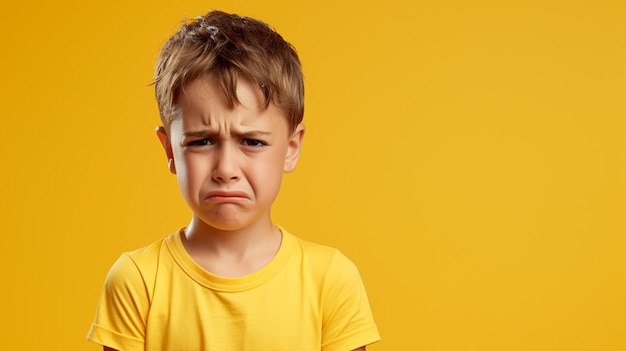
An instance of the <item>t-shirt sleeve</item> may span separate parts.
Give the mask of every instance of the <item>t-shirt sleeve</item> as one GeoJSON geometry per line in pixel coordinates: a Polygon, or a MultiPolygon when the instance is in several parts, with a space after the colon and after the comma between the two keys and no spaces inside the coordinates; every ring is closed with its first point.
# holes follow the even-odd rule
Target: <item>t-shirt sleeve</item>
{"type": "Polygon", "coordinates": [[[88,334],[87,339],[93,342],[119,350],[129,351],[138,350],[144,350],[146,320],[149,308],[149,297],[146,285],[140,271],[131,257],[127,254],[123,254],[110,269],[101,292],[95,319],[88,334]]]}
{"type": "Polygon", "coordinates": [[[337,251],[331,262],[325,279],[323,297],[322,351],[349,351],[381,340],[372,315],[368,299],[359,273],[356,267],[349,259],[337,251]]]}

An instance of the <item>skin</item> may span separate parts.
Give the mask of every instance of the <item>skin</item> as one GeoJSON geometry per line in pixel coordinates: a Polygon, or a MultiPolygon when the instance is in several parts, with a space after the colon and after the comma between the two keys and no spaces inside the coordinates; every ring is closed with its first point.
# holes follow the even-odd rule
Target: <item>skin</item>
{"type": "MultiPolygon", "coordinates": [[[[272,104],[266,109],[262,108],[263,97],[259,88],[250,81],[239,79],[236,92],[241,103],[231,107],[212,76],[206,76],[188,84],[177,101],[184,117],[175,119],[168,128],[157,127],[157,135],[164,149],[170,171],[177,176],[181,193],[194,215],[184,233],[183,243],[192,258],[202,267],[215,274],[231,277],[240,276],[256,271],[269,263],[279,249],[282,238],[280,232],[271,221],[271,207],[279,191],[283,174],[294,170],[299,158],[305,129],[302,123],[291,130],[283,113],[272,104]]],[[[103,350],[114,350],[105,346],[103,350]]],[[[366,350],[362,347],[355,350],[366,350]]]]}
{"type": "Polygon", "coordinates": [[[273,257],[280,246],[281,234],[271,221],[271,207],[278,193],[282,180],[283,173],[294,171],[299,158],[305,126],[299,124],[292,133],[281,111],[272,104],[266,109],[261,108],[263,102],[261,91],[251,82],[244,80],[238,82],[237,93],[241,104],[230,107],[217,82],[208,76],[188,84],[177,101],[184,117],[173,120],[168,132],[163,128],[157,129],[157,134],[164,148],[170,171],[177,175],[180,190],[193,215],[182,239],[185,247],[193,259],[210,272],[225,276],[241,276],[257,270],[266,265],[273,257]]]}
{"type": "MultiPolygon", "coordinates": [[[[365,351],[366,349],[364,345],[363,347],[353,350],[354,351],[365,351]]],[[[104,351],[118,351],[116,350],[111,348],[105,347],[104,346],[104,351]]]]}

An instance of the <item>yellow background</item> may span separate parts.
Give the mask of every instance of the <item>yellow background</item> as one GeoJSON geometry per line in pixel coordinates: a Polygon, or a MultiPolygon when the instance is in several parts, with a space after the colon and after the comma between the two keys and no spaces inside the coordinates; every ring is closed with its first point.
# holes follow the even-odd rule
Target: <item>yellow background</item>
{"type": "Polygon", "coordinates": [[[105,273],[121,252],[144,246],[185,224],[189,216],[153,131],[159,120],[150,84],[158,48],[178,26],[183,16],[194,17],[212,7],[255,17],[268,22],[299,49],[306,77],[306,142],[299,170],[287,177],[274,212],[275,220],[304,238],[338,247],[352,258],[360,268],[383,339],[369,350],[569,350],[626,350],[626,169],[626,5],[621,1],[426,1],[392,0],[371,2],[351,1],[71,1],[5,1],[1,7],[0,99],[1,213],[2,218],[0,344],[6,350],[98,350],[85,340],[105,273]]]}

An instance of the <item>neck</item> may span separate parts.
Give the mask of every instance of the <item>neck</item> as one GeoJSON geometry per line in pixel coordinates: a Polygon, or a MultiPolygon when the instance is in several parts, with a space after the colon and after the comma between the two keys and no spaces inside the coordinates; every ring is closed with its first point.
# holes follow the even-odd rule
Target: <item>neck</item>
{"type": "Polygon", "coordinates": [[[207,270],[214,273],[227,276],[234,276],[246,274],[261,268],[271,260],[279,249],[282,238],[280,231],[273,224],[269,218],[265,221],[258,221],[250,226],[233,230],[227,230],[211,227],[201,220],[194,216],[185,231],[183,241],[185,248],[193,259],[207,270]]]}

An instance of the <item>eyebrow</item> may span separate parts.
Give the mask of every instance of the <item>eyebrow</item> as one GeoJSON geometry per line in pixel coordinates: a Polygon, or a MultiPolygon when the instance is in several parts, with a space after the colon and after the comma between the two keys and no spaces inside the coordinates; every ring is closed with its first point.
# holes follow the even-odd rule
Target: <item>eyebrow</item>
{"type": "MultiPolygon", "coordinates": [[[[183,136],[186,138],[194,138],[211,136],[220,135],[214,131],[210,130],[200,130],[198,131],[183,132],[183,136]]],[[[252,131],[238,132],[233,133],[238,136],[249,137],[269,136],[273,133],[264,131],[257,130],[250,130],[252,131]]]]}

